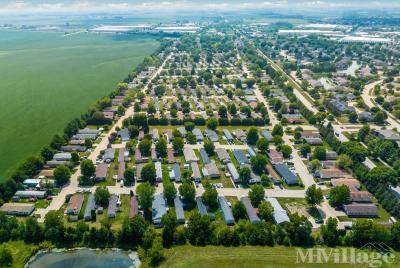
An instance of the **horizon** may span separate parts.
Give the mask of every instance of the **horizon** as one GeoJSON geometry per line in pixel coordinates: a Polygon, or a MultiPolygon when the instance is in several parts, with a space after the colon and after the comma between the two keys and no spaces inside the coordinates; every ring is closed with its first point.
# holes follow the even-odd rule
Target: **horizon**
{"type": "Polygon", "coordinates": [[[104,12],[108,13],[117,12],[126,12],[133,13],[148,12],[152,13],[165,12],[204,11],[210,12],[239,11],[283,11],[292,12],[295,10],[299,12],[305,11],[313,13],[318,13],[331,10],[343,11],[350,10],[389,10],[393,12],[400,12],[400,1],[388,0],[381,1],[369,0],[364,1],[358,0],[351,0],[347,1],[341,0],[328,0],[324,1],[302,0],[272,0],[268,1],[262,0],[226,0],[219,3],[209,0],[200,1],[196,0],[185,0],[181,1],[177,0],[159,2],[154,0],[141,1],[137,0],[99,0],[77,1],[53,0],[33,0],[17,1],[5,0],[0,6],[0,13],[19,14],[17,13],[32,14],[71,13],[89,13],[104,12]]]}

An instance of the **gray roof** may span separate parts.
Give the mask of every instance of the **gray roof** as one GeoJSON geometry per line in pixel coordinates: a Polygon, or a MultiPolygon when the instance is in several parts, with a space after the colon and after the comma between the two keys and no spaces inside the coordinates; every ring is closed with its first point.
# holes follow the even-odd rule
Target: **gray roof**
{"type": "Polygon", "coordinates": [[[167,212],[167,208],[165,200],[162,194],[158,194],[160,195],[155,195],[152,204],[152,219],[154,224],[159,226],[162,225],[161,220],[163,215],[164,216],[167,212]]]}
{"type": "Polygon", "coordinates": [[[196,128],[195,127],[192,131],[192,132],[196,137],[197,141],[201,141],[204,140],[204,137],[200,129],[196,128]]]}
{"type": "Polygon", "coordinates": [[[227,166],[228,169],[231,175],[234,182],[238,182],[239,180],[239,174],[236,168],[232,163],[228,163],[227,166]]]}
{"type": "Polygon", "coordinates": [[[75,140],[81,140],[90,139],[94,140],[97,139],[98,135],[96,134],[76,134],[72,136],[72,139],[75,140]]]}
{"type": "Polygon", "coordinates": [[[175,176],[175,180],[176,182],[180,182],[181,180],[181,176],[180,165],[177,163],[175,163],[173,167],[173,169],[175,176]]]}
{"type": "Polygon", "coordinates": [[[123,128],[125,129],[120,129],[122,130],[118,131],[118,135],[120,136],[122,141],[124,142],[125,141],[129,141],[130,139],[130,134],[128,129],[127,128],[123,128]]]}
{"type": "Polygon", "coordinates": [[[62,146],[60,150],[64,152],[84,152],[86,151],[86,147],[85,146],[73,145],[65,145],[67,146],[62,146]]]}
{"type": "Polygon", "coordinates": [[[254,149],[252,148],[254,147],[249,147],[248,150],[249,155],[252,157],[252,156],[256,156],[256,153],[254,149]]]}
{"type": "Polygon", "coordinates": [[[236,159],[240,165],[246,164],[250,162],[249,161],[245,154],[244,155],[243,151],[235,149],[234,151],[233,149],[233,153],[236,159]]]}
{"type": "Polygon", "coordinates": [[[78,134],[93,134],[98,135],[102,132],[101,131],[96,129],[84,128],[86,129],[82,129],[78,131],[78,134]]]}
{"type": "Polygon", "coordinates": [[[287,164],[275,164],[274,166],[276,170],[279,174],[285,181],[288,185],[293,185],[298,183],[298,179],[296,175],[291,171],[289,169],[286,165],[287,164]]]}
{"type": "Polygon", "coordinates": [[[217,148],[216,151],[216,153],[220,161],[225,162],[229,162],[231,161],[230,158],[229,154],[226,149],[222,148],[217,148]]]}
{"type": "Polygon", "coordinates": [[[289,222],[290,220],[288,216],[286,211],[281,206],[276,198],[269,197],[265,199],[272,205],[273,209],[274,209],[273,214],[274,221],[278,224],[285,222],[289,222]]]}
{"type": "Polygon", "coordinates": [[[54,153],[53,160],[58,161],[70,161],[72,157],[71,154],[72,153],[56,153],[55,155],[54,153]]]}
{"type": "Polygon", "coordinates": [[[156,175],[156,180],[159,182],[163,181],[162,180],[162,166],[161,162],[157,162],[155,163],[156,175]]]}
{"type": "Polygon", "coordinates": [[[29,198],[31,197],[42,198],[46,197],[46,191],[26,191],[20,190],[15,193],[15,197],[16,196],[23,198],[29,198]]]}
{"type": "Polygon", "coordinates": [[[266,130],[262,130],[264,131],[261,131],[261,135],[269,141],[272,141],[273,137],[271,133],[272,132],[270,132],[266,130]]]}
{"type": "Polygon", "coordinates": [[[217,166],[214,161],[209,163],[208,163],[204,165],[203,170],[203,174],[206,178],[207,177],[215,178],[220,176],[220,173],[217,166]]]}
{"type": "Polygon", "coordinates": [[[88,198],[88,199],[85,210],[84,215],[84,219],[88,221],[88,220],[92,220],[92,216],[91,211],[95,209],[95,197],[93,193],[91,193],[88,198]]]}
{"type": "Polygon", "coordinates": [[[248,217],[251,223],[255,223],[260,222],[260,219],[257,214],[254,207],[253,207],[249,198],[247,197],[241,197],[240,200],[244,205],[245,206],[248,217]]]}
{"type": "Polygon", "coordinates": [[[194,150],[192,148],[186,147],[185,147],[183,151],[184,155],[185,161],[189,163],[192,162],[197,162],[198,160],[197,156],[195,154],[194,150]]]}
{"type": "Polygon", "coordinates": [[[185,137],[187,133],[185,128],[184,127],[180,127],[176,129],[181,133],[181,134],[184,138],[185,137]]]}
{"type": "Polygon", "coordinates": [[[209,139],[213,142],[217,142],[219,140],[218,136],[216,132],[210,129],[206,129],[206,134],[209,139]]]}
{"type": "Polygon", "coordinates": [[[176,215],[178,222],[185,222],[185,218],[184,214],[183,205],[181,200],[178,196],[174,198],[174,203],[176,215]]]}
{"type": "Polygon", "coordinates": [[[197,208],[199,212],[202,216],[207,215],[208,215],[207,209],[203,202],[201,197],[196,197],[196,200],[197,208]]]}
{"type": "Polygon", "coordinates": [[[116,214],[118,208],[117,204],[118,200],[118,196],[113,194],[110,197],[108,206],[107,215],[108,218],[113,218],[117,215],[116,214]]]}
{"type": "Polygon", "coordinates": [[[229,225],[233,225],[235,222],[232,212],[232,211],[228,204],[226,200],[223,196],[219,196],[218,199],[219,204],[223,214],[225,222],[229,225]]]}
{"type": "Polygon", "coordinates": [[[201,157],[204,164],[210,163],[209,162],[209,158],[207,153],[205,149],[204,148],[200,148],[199,151],[201,157]]]}
{"type": "Polygon", "coordinates": [[[225,129],[222,130],[224,134],[228,141],[229,140],[233,140],[234,139],[232,135],[229,130],[225,129]]]}
{"type": "Polygon", "coordinates": [[[192,175],[192,178],[195,179],[201,179],[201,175],[199,167],[197,163],[198,162],[191,162],[192,175]]]}
{"type": "Polygon", "coordinates": [[[105,151],[104,155],[104,159],[106,160],[110,160],[112,161],[114,159],[115,155],[115,148],[107,148],[105,151]]]}

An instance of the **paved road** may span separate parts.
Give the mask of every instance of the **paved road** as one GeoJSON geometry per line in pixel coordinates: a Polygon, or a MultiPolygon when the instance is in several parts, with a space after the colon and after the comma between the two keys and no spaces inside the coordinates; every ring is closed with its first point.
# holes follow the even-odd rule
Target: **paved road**
{"type": "MultiPolygon", "coordinates": [[[[39,209],[36,210],[35,214],[39,216],[38,221],[43,223],[45,215],[50,211],[53,210],[59,210],[65,202],[67,195],[75,193],[76,191],[80,189],[78,180],[81,175],[81,171],[79,165],[74,174],[71,176],[69,184],[63,187],[58,195],[54,196],[50,204],[47,208],[39,209]]],[[[108,138],[110,137],[111,133],[115,132],[117,127],[121,128],[124,120],[134,115],[134,111],[133,106],[130,106],[126,111],[124,115],[118,119],[118,120],[107,134],[102,136],[100,143],[97,144],[95,148],[90,154],[87,158],[95,162],[97,158],[101,151],[106,149],[109,142],[108,138]]],[[[164,61],[163,63],[151,77],[145,86],[142,90],[144,92],[148,89],[149,85],[154,78],[161,72],[166,62],[172,57],[171,53],[164,61]]]]}
{"type": "MultiPolygon", "coordinates": [[[[382,84],[383,80],[380,80],[366,85],[363,90],[362,95],[364,102],[369,108],[376,107],[377,107],[383,110],[382,106],[374,102],[373,101],[372,91],[376,85],[382,84]]],[[[400,124],[396,118],[390,113],[386,111],[387,115],[388,113],[388,117],[386,120],[389,125],[387,128],[400,130],[400,124]]]]}

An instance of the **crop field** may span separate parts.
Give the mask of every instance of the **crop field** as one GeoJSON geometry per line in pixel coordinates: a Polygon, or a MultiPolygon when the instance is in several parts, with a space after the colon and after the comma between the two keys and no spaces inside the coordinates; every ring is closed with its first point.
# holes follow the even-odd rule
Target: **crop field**
{"type": "Polygon", "coordinates": [[[125,78],[128,73],[148,55],[155,51],[160,43],[152,37],[140,36],[114,35],[102,35],[86,33],[65,36],[61,33],[37,32],[20,32],[0,32],[0,181],[5,179],[20,162],[30,155],[38,153],[41,148],[48,143],[54,134],[61,132],[69,121],[87,110],[96,100],[112,91],[117,83],[125,78]]]}

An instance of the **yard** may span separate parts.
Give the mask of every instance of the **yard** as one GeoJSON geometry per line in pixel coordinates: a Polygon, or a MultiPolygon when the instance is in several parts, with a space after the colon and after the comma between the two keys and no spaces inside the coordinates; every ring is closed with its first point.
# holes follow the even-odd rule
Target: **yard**
{"type": "MultiPolygon", "coordinates": [[[[189,267],[193,268],[210,267],[226,268],[245,267],[305,267],[322,267],[329,268],[338,267],[342,268],[347,267],[367,267],[353,264],[336,264],[331,260],[327,263],[297,263],[297,253],[296,248],[292,247],[280,247],[282,246],[268,247],[244,246],[240,247],[221,247],[211,246],[203,247],[182,246],[164,250],[165,258],[163,263],[159,267],[178,268],[189,267]]],[[[383,265],[380,267],[398,267],[400,264],[398,255],[393,264],[383,265]]],[[[328,248],[328,254],[331,249],[328,248]]]]}

